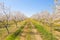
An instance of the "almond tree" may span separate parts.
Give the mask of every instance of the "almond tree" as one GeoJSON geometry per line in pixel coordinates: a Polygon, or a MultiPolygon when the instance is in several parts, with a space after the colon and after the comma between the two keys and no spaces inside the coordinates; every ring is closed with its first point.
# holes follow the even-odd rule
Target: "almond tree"
{"type": "Polygon", "coordinates": [[[3,22],[2,20],[3,25],[5,25],[5,27],[9,35],[8,25],[9,17],[8,13],[9,15],[10,11],[4,4],[5,3],[0,3],[0,7],[3,14],[2,18],[3,22]],[[7,23],[4,23],[5,22],[7,23]]]}
{"type": "Polygon", "coordinates": [[[13,13],[13,19],[12,19],[16,25],[17,28],[18,26],[17,27],[18,24],[17,23],[26,19],[27,17],[25,15],[18,11],[11,12],[13,13]]]}

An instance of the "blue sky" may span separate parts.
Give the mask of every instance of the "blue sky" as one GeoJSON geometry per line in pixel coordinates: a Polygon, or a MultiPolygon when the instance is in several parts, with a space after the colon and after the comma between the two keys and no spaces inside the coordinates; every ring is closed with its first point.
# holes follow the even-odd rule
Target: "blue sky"
{"type": "Polygon", "coordinates": [[[15,11],[20,11],[25,14],[25,15],[30,16],[37,13],[42,11],[47,10],[51,13],[52,11],[52,7],[54,3],[54,1],[52,0],[0,0],[0,2],[3,2],[4,1],[6,5],[12,9],[13,11],[17,10],[15,11]]]}

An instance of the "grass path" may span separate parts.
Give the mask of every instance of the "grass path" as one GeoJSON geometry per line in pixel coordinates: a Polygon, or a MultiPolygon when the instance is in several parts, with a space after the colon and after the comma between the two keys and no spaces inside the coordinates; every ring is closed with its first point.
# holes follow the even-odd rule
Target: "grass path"
{"type": "Polygon", "coordinates": [[[29,23],[27,23],[26,26],[25,25],[22,33],[21,32],[20,40],[28,40],[26,39],[30,40],[30,36],[29,31],[30,33],[29,23]]]}
{"type": "Polygon", "coordinates": [[[15,40],[18,35],[20,34],[26,23],[26,21],[20,28],[13,33],[7,36],[8,37],[4,40],[15,40]]]}
{"type": "Polygon", "coordinates": [[[25,40],[26,36],[27,29],[26,31],[27,24],[25,27],[24,25],[24,28],[20,36],[20,40],[25,40]]]}
{"type": "Polygon", "coordinates": [[[60,32],[56,31],[54,31],[54,34],[57,39],[60,40],[60,32]]]}
{"type": "Polygon", "coordinates": [[[28,23],[25,27],[23,31],[21,37],[20,35],[20,40],[42,40],[41,35],[40,34],[31,22],[29,23],[28,21],[28,23]]]}
{"type": "Polygon", "coordinates": [[[29,20],[24,22],[27,22],[25,23],[19,28],[17,29],[19,30],[17,30],[13,33],[7,36],[8,37],[4,40],[57,40],[52,34],[51,32],[46,30],[41,24],[40,26],[40,23],[34,20],[29,20]]]}
{"type": "Polygon", "coordinates": [[[43,40],[40,34],[33,24],[31,23],[33,35],[34,36],[34,40],[43,40]]]}
{"type": "Polygon", "coordinates": [[[53,35],[52,34],[52,33],[46,30],[43,26],[39,24],[40,23],[33,20],[32,21],[36,28],[41,34],[43,38],[43,40],[57,40],[55,36],[53,35]]]}

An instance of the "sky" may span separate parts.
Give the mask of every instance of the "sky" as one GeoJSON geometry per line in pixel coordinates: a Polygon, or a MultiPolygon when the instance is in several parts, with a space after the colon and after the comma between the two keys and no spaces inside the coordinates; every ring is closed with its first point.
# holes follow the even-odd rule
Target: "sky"
{"type": "Polygon", "coordinates": [[[52,6],[54,5],[54,1],[52,0],[0,0],[0,2],[4,2],[5,4],[6,5],[11,8],[12,11],[19,11],[23,13],[27,16],[29,17],[32,16],[32,15],[45,10],[49,11],[50,13],[54,10],[52,10],[52,6]]]}

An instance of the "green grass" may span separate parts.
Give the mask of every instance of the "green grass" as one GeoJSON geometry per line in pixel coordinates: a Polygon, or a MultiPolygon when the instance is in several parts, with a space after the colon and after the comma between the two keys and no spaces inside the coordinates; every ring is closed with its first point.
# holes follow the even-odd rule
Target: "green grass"
{"type": "Polygon", "coordinates": [[[43,40],[58,40],[51,34],[53,33],[49,32],[42,26],[36,22],[33,22],[33,23],[38,31],[42,34],[42,36],[43,40]]]}
{"type": "Polygon", "coordinates": [[[14,33],[7,37],[6,40],[15,40],[15,39],[21,32],[22,28],[18,28],[20,29],[18,30],[14,33]]]}
{"type": "Polygon", "coordinates": [[[20,40],[20,37],[18,35],[15,40],[20,40]]]}
{"type": "Polygon", "coordinates": [[[17,31],[12,34],[8,35],[6,39],[4,40],[16,40],[14,39],[18,40],[17,39],[16,37],[22,32],[22,30],[24,27],[26,23],[23,23],[25,24],[21,26],[17,31]]]}
{"type": "Polygon", "coordinates": [[[31,35],[29,34],[27,34],[26,38],[27,40],[31,40],[31,35]]]}
{"type": "Polygon", "coordinates": [[[4,28],[0,28],[0,38],[6,31],[6,29],[4,28]]]}
{"type": "Polygon", "coordinates": [[[30,35],[32,27],[30,23],[29,26],[28,24],[29,30],[28,29],[29,33],[27,33],[26,38],[27,40],[31,40],[31,33],[30,35]]]}

